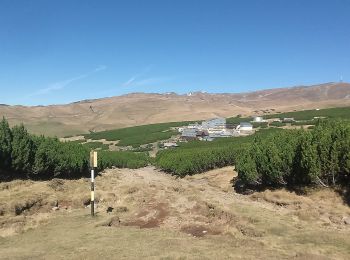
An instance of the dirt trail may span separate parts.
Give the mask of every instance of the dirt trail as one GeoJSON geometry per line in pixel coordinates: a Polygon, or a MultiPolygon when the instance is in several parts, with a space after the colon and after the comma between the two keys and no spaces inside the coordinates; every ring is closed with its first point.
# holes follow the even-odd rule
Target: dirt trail
{"type": "Polygon", "coordinates": [[[330,190],[316,191],[307,196],[301,196],[284,190],[255,193],[249,196],[237,194],[233,190],[231,181],[235,175],[233,167],[227,167],[180,179],[150,167],[139,169],[112,169],[104,172],[96,178],[97,202],[97,216],[93,219],[89,217],[89,180],[56,180],[42,182],[24,181],[16,181],[0,184],[0,241],[0,258],[11,259],[55,259],[59,258],[92,259],[102,258],[115,259],[163,258],[172,259],[184,258],[195,259],[226,259],[230,258],[249,259],[255,258],[292,259],[346,259],[350,257],[350,225],[346,224],[350,216],[350,209],[338,194],[330,190]]]}

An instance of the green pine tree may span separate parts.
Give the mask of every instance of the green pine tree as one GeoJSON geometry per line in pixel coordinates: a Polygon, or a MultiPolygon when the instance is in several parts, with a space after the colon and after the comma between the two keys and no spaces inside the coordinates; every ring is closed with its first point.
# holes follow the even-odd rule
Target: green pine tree
{"type": "Polygon", "coordinates": [[[35,150],[34,143],[31,137],[23,125],[13,127],[12,132],[13,137],[12,142],[12,150],[11,154],[12,158],[12,167],[15,171],[27,174],[31,173],[34,162],[35,156],[35,150]]]}
{"type": "Polygon", "coordinates": [[[4,117],[0,122],[0,170],[9,170],[11,166],[11,158],[12,144],[11,146],[12,140],[12,134],[8,122],[4,117]]]}

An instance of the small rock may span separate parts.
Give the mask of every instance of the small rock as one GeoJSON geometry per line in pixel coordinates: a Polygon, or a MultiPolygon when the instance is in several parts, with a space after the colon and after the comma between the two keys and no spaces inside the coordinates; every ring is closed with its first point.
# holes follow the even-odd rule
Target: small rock
{"type": "Polygon", "coordinates": [[[113,217],[108,221],[107,225],[111,227],[115,226],[119,226],[121,221],[120,221],[119,217],[115,216],[113,217]]]}
{"type": "Polygon", "coordinates": [[[108,207],[106,211],[107,213],[111,213],[114,209],[113,207],[108,207]]]}
{"type": "Polygon", "coordinates": [[[119,213],[127,212],[128,210],[128,208],[124,206],[120,206],[116,208],[116,211],[119,213]]]}
{"type": "Polygon", "coordinates": [[[350,217],[345,217],[343,218],[344,224],[349,225],[350,225],[350,217]]]}
{"type": "Polygon", "coordinates": [[[91,202],[90,196],[89,198],[87,197],[83,199],[82,202],[85,207],[89,206],[91,202]]]}
{"type": "Polygon", "coordinates": [[[59,209],[59,207],[57,206],[55,206],[51,209],[54,211],[60,210],[59,209]]]}

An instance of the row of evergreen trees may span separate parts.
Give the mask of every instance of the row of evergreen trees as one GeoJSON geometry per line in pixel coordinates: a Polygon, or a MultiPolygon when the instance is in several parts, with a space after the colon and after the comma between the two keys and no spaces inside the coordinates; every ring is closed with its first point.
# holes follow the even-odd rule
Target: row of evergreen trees
{"type": "Polygon", "coordinates": [[[235,155],[237,150],[236,145],[232,144],[227,145],[223,143],[221,146],[215,147],[194,147],[182,149],[182,148],[171,150],[164,150],[158,153],[155,162],[155,164],[163,170],[171,173],[178,176],[183,177],[187,175],[191,175],[204,172],[212,169],[234,164],[235,155]]]}
{"type": "Polygon", "coordinates": [[[350,126],[349,122],[331,121],[321,121],[311,130],[293,130],[277,132],[264,138],[256,137],[248,149],[245,149],[243,153],[237,156],[236,165],[236,169],[238,172],[238,183],[245,185],[278,186],[283,185],[304,185],[317,184],[326,186],[331,185],[341,184],[349,181],[350,169],[350,126]]]}
{"type": "Polygon", "coordinates": [[[69,143],[62,143],[56,138],[52,138],[41,136],[40,137],[29,134],[23,125],[10,127],[6,119],[3,118],[0,122],[0,177],[10,177],[16,175],[16,177],[25,177],[46,179],[58,176],[66,178],[84,176],[88,171],[88,167],[89,151],[83,146],[79,144],[69,143]]]}

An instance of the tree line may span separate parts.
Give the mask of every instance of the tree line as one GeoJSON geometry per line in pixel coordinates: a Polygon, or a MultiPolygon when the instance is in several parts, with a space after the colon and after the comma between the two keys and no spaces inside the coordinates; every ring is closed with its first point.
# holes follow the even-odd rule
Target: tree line
{"type": "Polygon", "coordinates": [[[101,170],[108,168],[116,167],[119,168],[127,168],[134,169],[144,167],[151,163],[151,159],[148,155],[148,154],[143,152],[137,153],[133,152],[115,151],[100,151],[98,154],[98,169],[101,170]]]}
{"type": "Polygon", "coordinates": [[[237,156],[236,165],[236,169],[238,172],[237,184],[243,187],[252,186],[311,185],[315,184],[325,186],[343,184],[349,182],[350,168],[350,124],[346,121],[335,121],[323,120],[318,122],[312,130],[288,130],[277,132],[263,138],[257,136],[248,148],[243,150],[241,154],[237,156]]]}
{"type": "MultiPolygon", "coordinates": [[[[287,186],[316,184],[326,186],[348,183],[350,179],[350,125],[348,121],[334,121],[322,120],[317,123],[313,129],[306,130],[260,131],[253,136],[220,140],[211,143],[201,142],[195,142],[181,145],[178,149],[159,151],[155,160],[151,160],[146,153],[119,152],[101,151],[99,155],[99,170],[112,167],[126,168],[140,168],[152,163],[164,170],[182,177],[188,175],[199,173],[215,168],[234,164],[238,173],[236,183],[243,186],[287,186]]],[[[89,149],[78,143],[72,142],[63,143],[56,138],[30,135],[23,125],[10,127],[6,119],[1,119],[0,124],[0,179],[11,176],[16,177],[46,179],[55,177],[66,178],[79,177],[88,175],[89,161],[89,149]]]]}
{"type": "MultiPolygon", "coordinates": [[[[169,149],[158,152],[155,161],[155,165],[165,171],[181,177],[188,175],[191,175],[204,172],[216,168],[232,165],[234,165],[237,158],[242,154],[242,150],[252,142],[254,136],[227,138],[218,138],[211,142],[197,141],[193,141],[186,143],[180,143],[178,148],[174,149],[169,149]]],[[[283,131],[279,129],[262,129],[254,135],[262,137],[263,138],[277,131],[283,131]]]]}
{"type": "Polygon", "coordinates": [[[166,150],[158,152],[157,156],[155,160],[155,164],[163,170],[182,177],[199,173],[212,169],[234,164],[235,156],[237,150],[235,145],[229,144],[230,145],[225,145],[213,147],[194,147],[183,149],[166,150]]]}
{"type": "MultiPolygon", "coordinates": [[[[89,156],[90,148],[75,142],[61,142],[56,138],[31,135],[23,125],[15,126],[11,128],[7,120],[4,117],[0,122],[0,179],[24,178],[39,179],[50,179],[55,177],[64,178],[75,178],[89,175],[89,156]]],[[[122,152],[100,151],[98,157],[98,169],[102,170],[106,168],[116,167],[121,168],[138,168],[146,166],[150,163],[150,158],[144,153],[122,152]]]]}
{"type": "Polygon", "coordinates": [[[79,144],[71,143],[62,143],[57,138],[53,138],[41,136],[36,136],[29,134],[25,127],[21,125],[10,128],[7,120],[4,117],[0,122],[0,173],[1,177],[10,177],[42,178],[46,179],[58,176],[67,178],[81,176],[87,173],[88,167],[89,152],[86,148],[79,144]]]}

